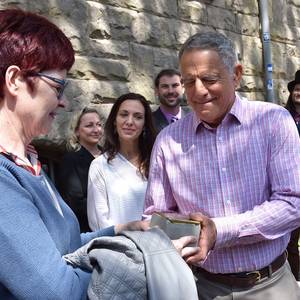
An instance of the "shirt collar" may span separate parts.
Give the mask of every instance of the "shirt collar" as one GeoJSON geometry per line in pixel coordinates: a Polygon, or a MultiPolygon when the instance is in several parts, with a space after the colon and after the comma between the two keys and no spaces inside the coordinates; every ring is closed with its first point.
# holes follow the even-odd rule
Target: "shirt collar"
{"type": "Polygon", "coordinates": [[[4,147],[0,146],[0,154],[4,154],[7,157],[17,165],[25,169],[30,172],[34,175],[36,176],[40,175],[41,171],[41,164],[38,159],[38,155],[36,150],[35,149],[32,145],[28,145],[26,149],[26,158],[20,158],[19,156],[7,151],[4,147]]]}
{"type": "Polygon", "coordinates": [[[178,120],[181,119],[181,107],[179,107],[179,112],[175,115],[172,114],[164,110],[162,106],[160,106],[160,109],[162,113],[163,113],[166,118],[168,122],[168,123],[172,123],[171,122],[172,117],[176,117],[178,120]]]}

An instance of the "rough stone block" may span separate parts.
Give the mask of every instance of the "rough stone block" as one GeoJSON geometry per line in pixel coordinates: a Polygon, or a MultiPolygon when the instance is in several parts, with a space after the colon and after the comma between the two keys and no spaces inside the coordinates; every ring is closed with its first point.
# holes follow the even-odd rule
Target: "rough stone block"
{"type": "Polygon", "coordinates": [[[148,44],[153,46],[162,47],[171,47],[174,45],[175,41],[174,31],[176,27],[176,23],[173,19],[169,19],[155,16],[148,14],[141,13],[137,16],[132,23],[132,32],[136,42],[144,44],[148,44]],[[140,29],[143,28],[143,30],[140,29]]]}
{"type": "Polygon", "coordinates": [[[281,17],[284,18],[285,18],[287,24],[291,26],[295,26],[300,27],[300,7],[291,6],[287,6],[286,9],[286,14],[281,14],[281,17]]]}
{"type": "Polygon", "coordinates": [[[234,12],[221,8],[216,7],[208,6],[207,10],[208,16],[208,25],[213,27],[215,28],[219,28],[225,30],[236,32],[237,28],[236,27],[236,16],[234,12]]]}
{"type": "Polygon", "coordinates": [[[206,5],[203,3],[198,2],[200,1],[191,1],[179,0],[178,13],[180,19],[186,20],[197,23],[206,24],[207,24],[207,12],[206,5]]]}
{"type": "Polygon", "coordinates": [[[129,58],[129,43],[125,41],[124,42],[116,40],[94,39],[89,39],[88,43],[86,45],[86,52],[87,56],[99,57],[103,57],[117,59],[124,59],[128,60],[129,58]]]}
{"type": "Polygon", "coordinates": [[[73,77],[77,78],[81,78],[83,80],[89,79],[108,80],[112,80],[127,81],[130,71],[128,61],[122,60],[117,60],[104,58],[88,57],[77,57],[70,73],[73,77]]]}
{"type": "Polygon", "coordinates": [[[153,59],[154,61],[153,52],[153,47],[131,43],[130,46],[130,59],[131,67],[133,71],[133,73],[137,73],[148,74],[150,77],[152,73],[153,75],[153,59]]]}
{"type": "Polygon", "coordinates": [[[131,92],[139,93],[144,96],[147,100],[153,103],[154,103],[155,99],[154,93],[153,76],[150,76],[146,74],[140,73],[134,73],[136,74],[132,74],[131,80],[129,84],[129,88],[131,92]]]}
{"type": "MultiPolygon", "coordinates": [[[[259,11],[258,2],[257,0],[233,0],[231,5],[232,9],[233,9],[244,14],[258,15],[259,11]]],[[[227,5],[227,9],[228,8],[231,6],[227,5]]]]}
{"type": "Polygon", "coordinates": [[[237,24],[237,29],[239,33],[244,35],[259,36],[259,20],[258,16],[255,16],[240,14],[235,15],[238,17],[236,18],[237,24]]]}
{"type": "Polygon", "coordinates": [[[244,92],[252,92],[263,91],[264,87],[264,84],[261,78],[262,77],[242,75],[242,79],[240,85],[239,91],[244,92]]]}
{"type": "Polygon", "coordinates": [[[153,0],[149,1],[139,0],[100,0],[102,3],[121,7],[139,11],[149,12],[156,15],[172,16],[176,16],[177,12],[177,1],[175,0],[153,0]]]}
{"type": "Polygon", "coordinates": [[[178,69],[178,52],[175,50],[164,49],[158,48],[153,48],[154,60],[154,66],[160,68],[160,69],[167,68],[174,68],[178,69]]]}

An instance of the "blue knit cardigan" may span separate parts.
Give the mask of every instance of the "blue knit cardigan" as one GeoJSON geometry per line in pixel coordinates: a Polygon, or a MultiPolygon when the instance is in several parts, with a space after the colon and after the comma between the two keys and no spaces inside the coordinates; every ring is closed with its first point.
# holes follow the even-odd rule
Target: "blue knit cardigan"
{"type": "Polygon", "coordinates": [[[114,228],[112,227],[93,233],[80,234],[78,221],[72,211],[61,198],[54,186],[52,186],[61,207],[63,216],[54,205],[53,199],[47,187],[45,175],[35,176],[0,154],[0,299],[38,299],[67,300],[86,299],[86,292],[90,278],[90,274],[79,269],[74,268],[66,264],[61,255],[72,252],[95,237],[106,235],[114,235],[114,228]]]}

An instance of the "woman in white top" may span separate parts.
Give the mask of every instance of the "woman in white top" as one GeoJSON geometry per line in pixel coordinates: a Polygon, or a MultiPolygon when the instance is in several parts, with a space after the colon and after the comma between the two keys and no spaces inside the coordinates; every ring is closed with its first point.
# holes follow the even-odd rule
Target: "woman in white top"
{"type": "Polygon", "coordinates": [[[145,192],[146,191],[151,152],[155,138],[155,131],[153,126],[151,109],[147,101],[141,94],[130,93],[121,96],[117,99],[112,108],[104,128],[105,136],[104,153],[94,160],[91,165],[89,171],[88,186],[87,209],[89,225],[92,230],[96,230],[111,225],[134,220],[140,220],[143,212],[145,192]]]}

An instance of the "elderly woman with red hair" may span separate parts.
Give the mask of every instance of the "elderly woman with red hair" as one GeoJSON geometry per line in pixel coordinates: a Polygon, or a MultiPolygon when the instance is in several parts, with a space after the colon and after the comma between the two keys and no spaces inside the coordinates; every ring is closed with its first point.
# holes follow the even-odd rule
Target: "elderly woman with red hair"
{"type": "Polygon", "coordinates": [[[72,211],[65,203],[53,185],[43,173],[34,148],[30,144],[33,138],[39,135],[48,133],[59,109],[65,108],[66,100],[63,93],[67,84],[66,75],[74,62],[74,52],[70,42],[60,29],[46,19],[38,15],[20,10],[10,9],[0,11],[0,192],[0,299],[86,299],[86,292],[91,274],[68,265],[62,257],[78,248],[92,239],[103,235],[114,236],[119,230],[140,228],[146,224],[139,222],[119,225],[91,233],[80,234],[78,221],[72,211]]]}

